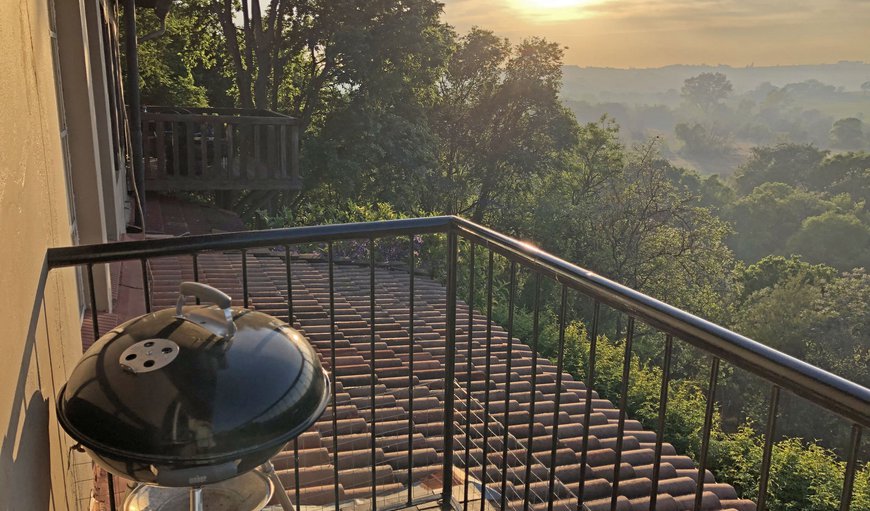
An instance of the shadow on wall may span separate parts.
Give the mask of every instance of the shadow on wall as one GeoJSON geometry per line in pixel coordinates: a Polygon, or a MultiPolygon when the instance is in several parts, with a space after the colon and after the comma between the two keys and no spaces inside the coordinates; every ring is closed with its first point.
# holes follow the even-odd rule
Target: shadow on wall
{"type": "Polygon", "coordinates": [[[11,393],[9,421],[0,448],[0,510],[5,511],[28,509],[39,511],[49,509],[51,477],[50,461],[50,445],[48,423],[50,404],[39,389],[26,397],[29,369],[38,365],[31,362],[36,355],[36,332],[43,308],[43,293],[47,278],[47,264],[44,259],[36,292],[18,376],[14,383],[15,387],[11,393]]]}

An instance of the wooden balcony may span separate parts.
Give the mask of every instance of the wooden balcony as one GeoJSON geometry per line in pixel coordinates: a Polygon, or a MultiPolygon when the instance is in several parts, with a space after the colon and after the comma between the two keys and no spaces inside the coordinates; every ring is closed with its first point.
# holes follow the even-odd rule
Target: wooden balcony
{"type": "Polygon", "coordinates": [[[143,146],[146,174],[146,190],[163,191],[276,190],[297,190],[301,188],[299,172],[299,128],[296,118],[264,110],[143,106],[143,146]]]}

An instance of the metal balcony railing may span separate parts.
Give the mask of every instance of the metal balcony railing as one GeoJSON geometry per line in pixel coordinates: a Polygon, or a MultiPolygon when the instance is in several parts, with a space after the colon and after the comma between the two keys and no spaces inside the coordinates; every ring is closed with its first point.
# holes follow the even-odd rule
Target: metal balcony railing
{"type": "MultiPolygon", "coordinates": [[[[425,218],[157,239],[51,249],[47,252],[49,269],[81,265],[90,277],[94,265],[126,260],[139,260],[144,274],[150,259],[168,256],[189,256],[193,259],[194,278],[199,278],[197,259],[210,252],[240,253],[245,307],[249,305],[248,279],[250,250],[275,247],[287,254],[288,309],[292,319],[294,306],[289,269],[290,247],[298,245],[325,244],[332,340],[330,367],[335,368],[335,319],[334,244],[361,239],[368,256],[371,314],[371,400],[372,468],[375,456],[374,441],[377,420],[375,396],[375,244],[390,239],[406,247],[409,295],[408,345],[414,344],[415,281],[419,264],[415,248],[422,236],[436,234],[446,238],[446,251],[438,252],[444,260],[434,261],[446,269],[446,335],[444,341],[443,440],[440,459],[443,473],[440,499],[446,505],[459,503],[453,486],[455,471],[465,471],[466,482],[469,468],[467,443],[465,459],[455,454],[456,438],[469,439],[468,431],[463,434],[462,410],[473,413],[461,400],[471,401],[470,384],[463,395],[464,376],[457,373],[458,336],[457,311],[460,241],[470,249],[464,253],[472,269],[481,248],[487,261],[483,286],[488,320],[492,318],[493,261],[496,256],[509,262],[507,293],[509,297],[508,350],[512,347],[511,334],[519,268],[534,276],[537,291],[545,278],[555,283],[560,292],[559,337],[555,407],[552,414],[549,475],[536,483],[548,487],[547,500],[553,501],[560,415],[564,347],[567,297],[575,293],[588,297],[594,305],[591,319],[590,352],[585,395],[585,424],[589,424],[596,373],[596,342],[602,305],[612,308],[628,318],[624,348],[624,366],[616,440],[611,509],[616,509],[622,456],[633,333],[642,324],[664,333],[664,367],[649,508],[654,511],[659,480],[673,341],[685,342],[705,352],[711,358],[707,404],[697,467],[697,487],[694,497],[694,509],[702,509],[716,387],[721,362],[727,362],[767,381],[772,389],[762,461],[758,509],[765,509],[780,391],[788,391],[838,415],[852,427],[840,509],[849,510],[863,430],[870,426],[870,390],[574,265],[527,244],[457,217],[425,218]]],[[[487,387],[479,399],[483,426],[482,484],[480,495],[487,495],[487,434],[503,435],[500,472],[508,470],[508,427],[490,428],[491,423],[509,424],[510,377],[506,378],[504,394],[496,404],[487,387]],[[490,410],[503,399],[504,408],[499,413],[490,410]]],[[[531,342],[532,353],[530,418],[527,445],[531,445],[536,403],[537,333],[540,299],[534,298],[535,334],[531,342]]],[[[589,428],[584,428],[580,465],[581,477],[575,494],[577,510],[584,509],[584,489],[589,449],[589,428]]],[[[525,493],[509,497],[522,500],[522,509],[529,509],[533,449],[528,447],[524,467],[525,493]]],[[[408,392],[408,457],[414,458],[414,391],[408,392]]],[[[500,479],[489,504],[506,509],[506,476],[500,479]]],[[[487,327],[485,381],[495,377],[491,363],[491,331],[487,327]]],[[[408,386],[414,387],[414,349],[410,350],[408,386]]],[[[152,308],[147,275],[143,287],[146,309],[152,308]]],[[[371,482],[372,499],[379,492],[373,467],[371,482]]],[[[334,484],[338,496],[339,475],[336,461],[334,484]]],[[[99,336],[98,315],[93,314],[95,336],[99,336]]],[[[337,413],[332,413],[333,431],[338,431],[337,413]]],[[[408,462],[408,481],[412,480],[413,463],[408,462]]],[[[339,446],[336,440],[332,454],[337,461],[339,446]]],[[[408,484],[408,504],[414,503],[408,484]]],[[[467,284],[474,293],[473,276],[467,284]]],[[[298,487],[299,465],[294,468],[298,487]]],[[[512,373],[508,356],[506,374],[512,373]]]]}
{"type": "Polygon", "coordinates": [[[299,189],[301,185],[299,170],[299,126],[295,118],[265,110],[148,106],[142,112],[143,146],[147,190],[161,191],[168,190],[205,191],[222,190],[264,190],[299,189]]]}

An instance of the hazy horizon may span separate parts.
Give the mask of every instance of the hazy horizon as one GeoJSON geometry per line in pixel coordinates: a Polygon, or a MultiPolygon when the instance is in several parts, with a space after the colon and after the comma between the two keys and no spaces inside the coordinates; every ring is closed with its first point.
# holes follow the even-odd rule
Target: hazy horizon
{"type": "Polygon", "coordinates": [[[870,2],[859,0],[829,0],[823,3],[805,0],[669,0],[442,0],[445,4],[444,19],[462,34],[476,25],[516,41],[532,36],[540,36],[566,47],[564,64],[585,67],[607,67],[623,69],[655,68],[671,65],[696,65],[746,67],[835,64],[844,61],[870,62],[870,46],[867,42],[870,31],[870,2]]]}
{"type": "Polygon", "coordinates": [[[744,65],[739,65],[720,63],[698,62],[676,62],[667,64],[644,66],[625,66],[603,65],[587,65],[564,62],[564,66],[572,66],[584,68],[593,68],[623,70],[650,70],[671,67],[726,67],[736,69],[770,68],[783,67],[791,67],[832,66],[842,64],[861,64],[865,65],[870,64],[870,61],[850,60],[842,60],[834,62],[806,62],[790,64],[772,64],[760,65],[755,63],[744,65]]]}

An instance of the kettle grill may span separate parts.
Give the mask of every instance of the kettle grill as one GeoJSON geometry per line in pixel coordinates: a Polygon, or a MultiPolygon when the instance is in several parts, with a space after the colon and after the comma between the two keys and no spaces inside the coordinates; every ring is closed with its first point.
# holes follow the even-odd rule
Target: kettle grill
{"type": "Polygon", "coordinates": [[[323,413],[329,398],[329,380],[313,348],[298,331],[270,315],[231,306],[231,298],[217,289],[196,282],[182,283],[176,307],[147,314],[130,320],[106,333],[86,351],[59,394],[57,409],[61,425],[103,469],[140,483],[124,504],[130,510],[159,509],[168,511],[186,493],[191,510],[201,511],[212,497],[232,495],[243,501],[250,496],[251,509],[260,509],[270,498],[261,503],[255,497],[277,491],[279,500],[286,511],[293,507],[269,460],[288,442],[312,426],[323,413]],[[185,297],[195,297],[206,305],[185,306],[185,297]]]}

